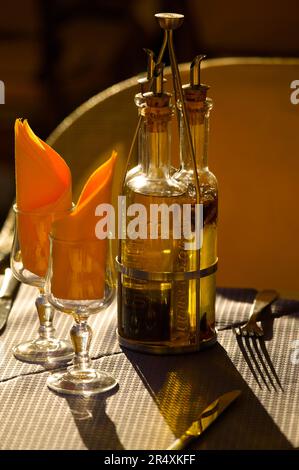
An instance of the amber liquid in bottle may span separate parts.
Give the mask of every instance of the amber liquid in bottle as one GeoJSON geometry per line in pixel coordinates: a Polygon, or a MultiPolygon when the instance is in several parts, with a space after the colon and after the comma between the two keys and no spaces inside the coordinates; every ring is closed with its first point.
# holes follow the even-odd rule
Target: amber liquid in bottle
{"type": "MultiPolygon", "coordinates": [[[[142,280],[123,275],[121,286],[122,320],[121,324],[122,328],[121,334],[125,337],[141,341],[174,342],[181,345],[190,343],[195,335],[196,323],[196,318],[192,316],[188,310],[189,304],[196,301],[195,294],[194,281],[174,281],[166,282],[142,280]]],[[[188,270],[192,270],[192,266],[196,261],[196,254],[191,250],[182,255],[182,244],[180,240],[173,240],[170,232],[170,240],[159,240],[129,240],[123,241],[123,250],[122,259],[125,266],[149,272],[168,272],[188,270]]],[[[149,208],[151,204],[171,204],[176,203],[180,204],[180,200],[184,195],[173,196],[168,198],[150,195],[141,194],[135,192],[131,195],[135,203],[139,203],[149,208]]],[[[150,230],[150,222],[148,222],[148,230],[150,230]]]]}

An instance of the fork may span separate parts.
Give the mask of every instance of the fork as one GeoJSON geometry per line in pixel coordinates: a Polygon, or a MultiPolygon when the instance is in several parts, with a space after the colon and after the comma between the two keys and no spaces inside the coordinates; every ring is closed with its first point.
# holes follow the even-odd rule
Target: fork
{"type": "Polygon", "coordinates": [[[252,306],[251,313],[248,322],[244,325],[240,327],[233,328],[234,333],[239,336],[243,336],[260,337],[264,334],[262,327],[257,325],[258,317],[262,310],[268,306],[279,297],[278,291],[273,290],[264,290],[257,293],[252,306]]]}

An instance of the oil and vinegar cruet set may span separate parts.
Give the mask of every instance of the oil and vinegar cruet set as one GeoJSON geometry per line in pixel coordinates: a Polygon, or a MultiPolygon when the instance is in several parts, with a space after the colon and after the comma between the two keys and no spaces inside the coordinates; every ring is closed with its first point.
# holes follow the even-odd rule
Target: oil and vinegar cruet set
{"type": "Polygon", "coordinates": [[[163,43],[156,59],[154,53],[146,48],[148,59],[147,77],[139,80],[141,91],[134,97],[138,112],[138,123],[131,146],[122,185],[122,194],[126,199],[126,205],[133,209],[124,214],[121,222],[128,232],[134,216],[134,208],[143,207],[144,220],[139,225],[139,236],[127,236],[119,240],[116,263],[118,272],[118,338],[121,345],[129,349],[156,354],[182,353],[200,350],[216,343],[215,316],[215,305],[217,258],[217,223],[218,201],[217,182],[215,176],[209,171],[207,159],[209,126],[209,117],[213,102],[207,97],[208,87],[200,82],[200,63],[205,56],[199,55],[191,62],[189,83],[182,86],[178,65],[173,46],[173,31],[182,25],[184,15],[172,13],[157,13],[156,17],[164,33],[163,43]],[[171,156],[171,122],[175,115],[178,122],[179,130],[180,164],[175,169],[171,156]],[[173,94],[166,93],[163,75],[163,57],[167,47],[169,54],[173,87],[173,94]],[[132,153],[137,143],[137,165],[131,167],[132,153]]]}

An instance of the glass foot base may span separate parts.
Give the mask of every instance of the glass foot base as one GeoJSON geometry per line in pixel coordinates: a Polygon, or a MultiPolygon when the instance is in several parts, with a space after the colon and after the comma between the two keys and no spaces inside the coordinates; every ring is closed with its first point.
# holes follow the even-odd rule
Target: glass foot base
{"type": "Polygon", "coordinates": [[[18,345],[13,348],[13,353],[16,359],[26,362],[44,364],[53,364],[63,362],[67,362],[73,359],[74,353],[72,346],[68,341],[61,340],[55,339],[42,339],[40,338],[35,340],[22,343],[18,345]]]}
{"type": "Polygon", "coordinates": [[[109,391],[117,385],[117,381],[109,374],[105,372],[92,369],[89,369],[85,371],[74,371],[71,367],[70,369],[51,374],[47,381],[47,386],[56,392],[65,394],[78,395],[89,397],[89,396],[109,391]]]}

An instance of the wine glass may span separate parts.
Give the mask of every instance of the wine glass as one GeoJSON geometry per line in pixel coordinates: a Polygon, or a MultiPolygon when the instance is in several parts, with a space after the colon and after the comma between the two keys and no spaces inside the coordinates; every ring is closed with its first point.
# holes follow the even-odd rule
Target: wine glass
{"type": "Polygon", "coordinates": [[[66,362],[73,358],[74,352],[70,342],[56,338],[53,323],[54,309],[48,301],[44,292],[45,276],[47,271],[50,247],[49,238],[52,222],[60,217],[64,216],[70,211],[58,212],[21,211],[14,204],[15,223],[13,244],[11,254],[11,268],[14,275],[20,282],[39,288],[39,294],[35,303],[38,314],[40,324],[37,338],[20,344],[13,348],[13,353],[16,358],[22,361],[33,363],[49,364],[61,362],[66,362]]]}
{"type": "Polygon", "coordinates": [[[92,330],[88,323],[89,316],[103,310],[112,302],[115,291],[112,278],[112,268],[109,256],[108,241],[95,239],[74,241],[63,240],[50,236],[50,254],[49,267],[45,287],[49,301],[57,310],[72,315],[75,321],[70,333],[75,352],[73,364],[65,370],[54,373],[47,380],[48,387],[56,392],[77,395],[89,396],[108,391],[117,385],[116,379],[106,372],[95,369],[90,358],[89,352],[92,335],[92,330]]]}

